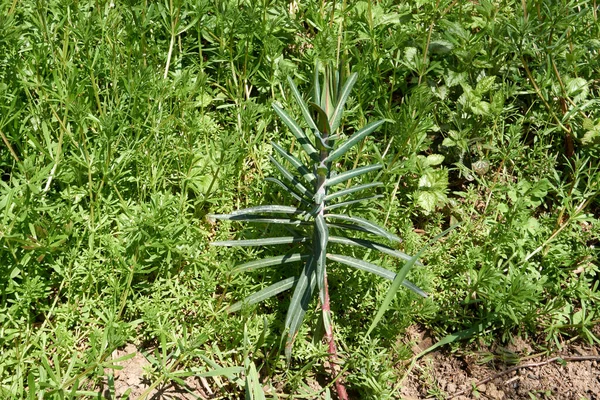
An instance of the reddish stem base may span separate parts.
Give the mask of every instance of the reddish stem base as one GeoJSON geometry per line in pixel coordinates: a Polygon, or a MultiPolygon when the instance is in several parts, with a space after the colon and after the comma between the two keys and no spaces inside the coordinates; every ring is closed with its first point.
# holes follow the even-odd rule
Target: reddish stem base
{"type": "MultiPolygon", "coordinates": [[[[341,400],[349,400],[346,388],[342,381],[342,377],[340,375],[339,356],[338,358],[337,348],[334,340],[332,323],[326,324],[325,335],[325,340],[327,341],[329,353],[329,360],[331,373],[338,397],[341,400]]],[[[325,300],[322,309],[325,315],[323,315],[331,321],[330,315],[330,303],[328,291],[327,276],[325,276],[324,282],[325,300]]]]}

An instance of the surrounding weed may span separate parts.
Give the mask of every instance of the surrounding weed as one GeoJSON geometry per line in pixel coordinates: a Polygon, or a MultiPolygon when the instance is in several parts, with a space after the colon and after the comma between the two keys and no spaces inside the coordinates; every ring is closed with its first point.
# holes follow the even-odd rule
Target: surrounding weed
{"type": "MultiPolygon", "coordinates": [[[[371,220],[404,240],[393,250],[415,255],[433,237],[458,222],[461,227],[422,254],[423,265],[412,268],[408,278],[431,296],[422,300],[405,291],[386,297],[390,284],[379,277],[331,264],[328,284],[337,343],[350,396],[365,398],[398,397],[399,364],[384,357],[386,348],[396,361],[411,356],[401,345],[405,328],[418,322],[437,335],[478,328],[482,340],[504,342],[517,333],[548,348],[570,337],[597,343],[599,267],[600,110],[600,31],[597,2],[405,1],[310,2],[169,0],[162,2],[0,0],[0,398],[96,398],[118,360],[111,359],[114,350],[133,343],[152,361],[147,376],[154,386],[201,376],[222,396],[232,398],[245,391],[259,399],[258,382],[275,392],[312,398],[327,397],[327,349],[319,342],[319,325],[302,324],[295,339],[293,363],[287,365],[279,344],[290,300],[280,295],[228,316],[229,305],[294,274],[282,269],[263,269],[247,274],[232,274],[233,267],[242,260],[276,256],[267,249],[222,250],[208,243],[230,239],[231,221],[215,224],[205,217],[262,204],[282,204],[286,200],[265,178],[277,174],[268,157],[275,152],[271,140],[294,153],[300,144],[280,122],[271,102],[281,103],[291,116],[303,115],[286,82],[289,76],[301,90],[309,90],[315,62],[348,65],[360,77],[347,101],[342,130],[351,138],[371,121],[387,121],[335,162],[334,169],[344,171],[379,163],[382,168],[368,177],[383,183],[372,192],[382,197],[352,207],[352,214],[371,220]],[[367,338],[365,332],[382,302],[388,310],[367,338]]],[[[257,239],[279,228],[255,226],[238,233],[246,239],[257,239]]],[[[384,258],[377,265],[399,273],[404,261],[384,258]]],[[[355,248],[345,256],[375,260],[376,253],[355,248]]],[[[305,321],[318,321],[317,310],[307,306],[305,321]]]]}

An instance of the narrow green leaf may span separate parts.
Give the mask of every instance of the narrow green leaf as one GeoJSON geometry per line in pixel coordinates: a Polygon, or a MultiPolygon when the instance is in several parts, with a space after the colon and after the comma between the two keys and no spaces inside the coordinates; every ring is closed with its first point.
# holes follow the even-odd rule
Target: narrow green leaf
{"type": "Polygon", "coordinates": [[[316,135],[320,137],[319,132],[328,135],[332,134],[331,127],[329,123],[328,116],[326,112],[316,103],[310,102],[310,106],[317,112],[318,116],[318,127],[316,135]]]}
{"type": "Polygon", "coordinates": [[[452,226],[428,241],[419,251],[419,252],[409,259],[397,274],[388,291],[385,298],[376,315],[367,333],[367,337],[370,334],[380,321],[392,302],[402,282],[405,278],[409,271],[423,253],[434,243],[449,232],[458,226],[458,224],[452,226]]]}
{"type": "MultiPolygon", "coordinates": [[[[378,251],[407,261],[411,259],[411,256],[399,251],[393,249],[389,247],[382,244],[363,239],[349,238],[348,237],[330,236],[329,238],[329,242],[338,244],[355,246],[378,251]]],[[[421,262],[417,262],[416,265],[422,266],[421,262]]]]}
{"type": "Polygon", "coordinates": [[[315,161],[319,161],[318,152],[312,144],[300,126],[280,107],[276,104],[273,104],[273,108],[282,120],[288,127],[308,156],[315,161]]]}
{"type": "Polygon", "coordinates": [[[389,307],[395,296],[398,290],[401,283],[418,258],[418,255],[414,255],[411,259],[407,261],[396,276],[387,292],[386,296],[375,317],[367,333],[367,337],[369,335],[379,322],[389,307]]]}
{"type": "Polygon", "coordinates": [[[340,126],[341,119],[346,102],[355,83],[357,79],[357,73],[353,73],[349,77],[344,84],[340,93],[338,93],[338,102],[336,106],[330,119],[331,123],[331,128],[334,132],[340,126]]]}
{"type": "Polygon", "coordinates": [[[234,211],[229,215],[235,216],[249,214],[272,213],[299,214],[303,214],[306,212],[293,206],[273,205],[261,205],[238,210],[234,211]]]}
{"type": "MultiPolygon", "coordinates": [[[[234,368],[239,370],[239,373],[243,373],[244,369],[243,367],[228,367],[224,368],[219,366],[215,361],[209,358],[202,354],[197,354],[201,359],[212,368],[215,370],[227,369],[234,368]]],[[[227,374],[222,374],[228,379],[240,385],[244,382],[243,381],[236,373],[229,373],[227,374]]],[[[194,376],[199,376],[203,369],[196,367],[192,367],[188,370],[195,372],[194,376]]],[[[222,361],[223,356],[221,352],[220,352],[218,348],[213,347],[217,357],[222,361]]]]}
{"type": "Polygon", "coordinates": [[[248,370],[246,372],[246,380],[245,384],[246,390],[245,398],[248,400],[266,400],[266,399],[258,373],[254,364],[252,361],[250,361],[248,370]]]}
{"type": "Polygon", "coordinates": [[[493,325],[490,321],[490,317],[485,321],[475,325],[470,328],[448,335],[443,338],[436,343],[421,352],[413,357],[413,360],[420,358],[430,352],[446,344],[452,343],[458,340],[464,340],[483,333],[490,327],[493,325]]]}
{"type": "Polygon", "coordinates": [[[199,377],[209,377],[224,376],[230,379],[232,378],[234,374],[238,374],[244,371],[243,367],[221,367],[208,371],[194,374],[194,376],[199,377]]]}
{"type": "Polygon", "coordinates": [[[285,324],[287,331],[287,337],[285,349],[286,358],[290,362],[293,343],[300,327],[316,286],[315,272],[316,264],[314,257],[310,256],[304,267],[293,294],[286,317],[285,324]]]}
{"type": "Polygon", "coordinates": [[[294,221],[284,218],[266,218],[257,214],[265,213],[267,214],[271,213],[276,214],[295,214],[299,216],[303,216],[307,214],[307,212],[298,208],[289,206],[273,205],[262,205],[234,211],[230,214],[211,214],[207,215],[207,219],[213,219],[238,221],[261,222],[286,223],[285,221],[294,221]]]}
{"type": "Polygon", "coordinates": [[[327,224],[329,228],[356,231],[368,233],[373,233],[363,227],[353,224],[338,223],[334,223],[328,222],[327,224]]]}
{"type": "Polygon", "coordinates": [[[31,369],[28,374],[27,380],[28,382],[28,400],[33,400],[37,397],[35,397],[35,393],[38,391],[35,378],[31,369]]]}
{"type": "Polygon", "coordinates": [[[301,304],[301,300],[306,288],[311,284],[314,286],[316,283],[314,276],[316,264],[314,257],[309,255],[300,276],[289,306],[285,322],[285,327],[289,328],[297,317],[294,310],[301,304]]]}
{"type": "Polygon", "coordinates": [[[322,304],[325,304],[324,291],[324,287],[326,259],[326,249],[329,238],[328,228],[323,215],[317,215],[315,219],[315,240],[313,241],[314,249],[314,255],[316,262],[317,285],[318,286],[322,304]]]}
{"type": "MultiPolygon", "coordinates": [[[[226,377],[230,380],[240,384],[242,383],[242,380],[236,377],[235,375],[244,371],[244,367],[220,367],[215,361],[200,353],[198,356],[214,370],[206,372],[202,372],[200,368],[194,367],[188,368],[193,372],[195,372],[194,376],[202,377],[217,376],[221,375],[226,377]],[[214,373],[214,371],[223,371],[223,373],[214,373]],[[213,374],[211,375],[205,375],[207,374],[213,374]]],[[[219,359],[223,359],[222,354],[218,349],[213,347],[216,353],[216,355],[219,359]]]]}
{"type": "Polygon", "coordinates": [[[327,202],[336,198],[367,189],[374,187],[382,186],[383,184],[380,182],[374,182],[370,183],[358,185],[332,193],[328,194],[325,198],[326,203],[327,202]]]}
{"type": "Polygon", "coordinates": [[[296,157],[285,150],[280,146],[276,143],[272,141],[271,143],[275,150],[293,166],[308,183],[310,183],[316,180],[316,176],[296,157]]]}
{"type": "Polygon", "coordinates": [[[235,221],[244,222],[257,223],[278,224],[299,226],[302,225],[310,225],[310,222],[297,219],[284,218],[274,217],[267,217],[256,215],[241,215],[237,216],[227,215],[211,215],[211,217],[215,219],[235,221]]]}
{"type": "Polygon", "coordinates": [[[268,157],[271,161],[281,173],[287,181],[288,180],[306,199],[310,200],[315,194],[308,189],[292,174],[280,163],[276,159],[271,156],[268,157]]]}
{"type": "Polygon", "coordinates": [[[291,288],[296,282],[298,278],[296,277],[290,277],[267,287],[247,297],[242,301],[236,303],[230,306],[227,310],[229,313],[237,311],[241,309],[245,305],[250,305],[255,304],[262,301],[274,296],[282,292],[291,288]]]}
{"type": "Polygon", "coordinates": [[[338,203],[326,206],[325,209],[326,211],[330,211],[334,209],[348,206],[354,204],[362,202],[376,199],[381,198],[384,196],[382,195],[372,195],[374,196],[370,196],[348,201],[338,203]]]}
{"type": "Polygon", "coordinates": [[[321,92],[320,86],[319,71],[319,62],[317,61],[316,60],[315,65],[313,79],[313,102],[317,104],[321,104],[320,94],[321,92]]]}
{"type": "Polygon", "coordinates": [[[209,243],[213,246],[235,247],[238,246],[259,246],[272,245],[285,244],[304,243],[310,239],[309,237],[297,237],[290,236],[286,237],[279,237],[256,239],[240,240],[218,241],[209,243]]]}
{"type": "Polygon", "coordinates": [[[296,190],[280,180],[272,177],[267,177],[263,179],[267,180],[266,181],[274,183],[284,189],[287,194],[288,194],[300,202],[310,207],[312,204],[311,202],[302,197],[302,195],[296,192],[296,190]]]}
{"type": "MultiPolygon", "coordinates": [[[[390,280],[394,280],[397,274],[392,271],[368,262],[351,257],[334,254],[327,254],[327,258],[331,260],[365,271],[370,272],[374,274],[390,280]]],[[[402,285],[406,287],[422,297],[427,297],[427,293],[409,281],[407,280],[402,281],[402,285]]]]}
{"type": "Polygon", "coordinates": [[[346,171],[334,177],[327,179],[326,185],[329,187],[348,180],[366,173],[377,170],[382,168],[382,164],[376,164],[357,168],[352,170],[346,171]]]}
{"type": "Polygon", "coordinates": [[[323,85],[321,90],[320,103],[318,103],[325,112],[327,116],[327,121],[331,117],[333,113],[334,107],[332,96],[331,78],[329,69],[326,65],[323,85]]]}
{"type": "Polygon", "coordinates": [[[314,121],[308,108],[307,104],[302,97],[295,84],[292,78],[288,75],[287,79],[293,95],[299,105],[305,121],[311,130],[318,130],[317,126],[314,121]]]}
{"type": "Polygon", "coordinates": [[[374,131],[386,121],[380,120],[369,124],[361,129],[357,132],[348,140],[335,150],[326,158],[325,162],[332,162],[336,160],[342,156],[353,146],[368,135],[374,131]]]}
{"type": "Polygon", "coordinates": [[[350,222],[365,228],[367,232],[384,237],[385,238],[392,241],[401,242],[401,239],[397,236],[389,232],[384,228],[371,221],[358,217],[353,217],[348,215],[334,214],[325,214],[325,220],[334,219],[350,222]]]}
{"type": "Polygon", "coordinates": [[[308,259],[311,255],[296,253],[292,254],[283,255],[256,260],[238,265],[233,269],[232,273],[237,273],[244,272],[261,268],[269,266],[289,264],[308,259]]]}

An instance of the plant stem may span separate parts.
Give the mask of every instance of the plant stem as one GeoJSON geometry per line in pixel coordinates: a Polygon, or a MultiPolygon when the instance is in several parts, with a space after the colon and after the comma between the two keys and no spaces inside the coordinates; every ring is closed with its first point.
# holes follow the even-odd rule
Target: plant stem
{"type": "MultiPolygon", "coordinates": [[[[327,243],[329,239],[329,235],[326,227],[324,232],[319,229],[315,229],[315,239],[320,239],[319,235],[326,235],[325,243],[319,249],[318,257],[322,257],[321,261],[323,264],[323,276],[322,291],[321,295],[323,324],[325,329],[325,339],[328,345],[330,370],[339,400],[348,400],[348,395],[345,387],[342,381],[339,364],[339,359],[333,333],[333,326],[331,317],[330,300],[328,289],[327,275],[325,263],[325,257],[327,243]]],[[[319,208],[317,219],[323,220],[324,216],[324,210],[326,205],[325,198],[327,191],[326,183],[331,171],[331,164],[325,162],[330,153],[327,147],[329,144],[329,135],[334,133],[329,131],[330,124],[328,120],[324,125],[319,122],[318,125],[320,129],[325,147],[318,143],[320,163],[315,166],[318,173],[317,181],[315,184],[316,204],[319,208]]],[[[328,73],[326,72],[325,86],[328,91],[330,83],[328,79],[328,73]]],[[[328,116],[330,111],[325,102],[325,109],[328,116]]],[[[338,92],[336,91],[331,95],[337,97],[338,92]]]]}
{"type": "MultiPolygon", "coordinates": [[[[333,333],[333,327],[331,323],[325,323],[325,339],[328,345],[330,367],[331,373],[335,380],[334,383],[339,399],[344,400],[348,400],[348,395],[345,386],[342,381],[342,377],[340,375],[339,359],[333,333]]],[[[327,277],[325,273],[324,284],[325,300],[322,306],[323,313],[323,317],[331,322],[330,314],[330,301],[328,291],[327,277]]]]}
{"type": "Polygon", "coordinates": [[[0,136],[4,142],[8,149],[11,155],[18,164],[20,162],[20,160],[4,133],[0,130],[0,136]]]}

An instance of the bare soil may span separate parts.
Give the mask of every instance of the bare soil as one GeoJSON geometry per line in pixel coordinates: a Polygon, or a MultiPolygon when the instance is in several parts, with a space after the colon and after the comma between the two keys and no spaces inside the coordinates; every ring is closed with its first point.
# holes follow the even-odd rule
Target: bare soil
{"type": "MultiPolygon", "coordinates": [[[[600,399],[600,365],[599,346],[591,346],[579,343],[564,346],[562,350],[550,356],[536,354],[531,344],[516,337],[510,345],[488,349],[484,348],[453,354],[445,350],[432,352],[419,360],[407,376],[402,392],[404,399],[455,399],[459,400],[476,399],[558,399],[563,400],[600,399]]],[[[412,351],[417,354],[431,345],[432,341],[424,331],[414,327],[406,334],[414,345],[412,351]]]]}
{"type": "MultiPolygon", "coordinates": [[[[455,353],[443,350],[433,352],[420,359],[406,375],[401,392],[403,400],[428,399],[491,399],[508,400],[519,399],[600,400],[600,347],[578,343],[565,345],[562,350],[551,356],[536,354],[532,344],[516,337],[511,344],[504,347],[468,349],[455,353]]],[[[147,378],[151,364],[135,346],[131,344],[113,354],[113,359],[129,354],[136,354],[133,358],[121,362],[122,370],[107,370],[107,377],[112,374],[114,385],[109,385],[108,377],[102,386],[101,391],[106,399],[136,399],[143,395],[148,399],[206,399],[227,398],[219,388],[224,384],[219,380],[191,377],[184,380],[185,386],[170,382],[149,390],[153,382],[147,378]]],[[[413,326],[406,334],[407,343],[411,343],[413,353],[417,354],[435,343],[424,330],[413,326]]]]}
{"type": "MultiPolygon", "coordinates": [[[[170,381],[150,389],[153,383],[149,376],[151,364],[143,354],[133,344],[129,344],[122,349],[114,352],[112,358],[117,359],[129,354],[135,354],[133,358],[117,363],[123,368],[119,370],[105,370],[107,376],[100,389],[105,399],[137,399],[141,397],[154,400],[179,399],[187,400],[196,399],[215,399],[215,394],[208,382],[204,378],[190,377],[184,379],[185,386],[170,381]],[[111,376],[115,385],[113,389],[108,383],[111,376]]],[[[213,381],[210,385],[215,386],[213,381]]]]}

